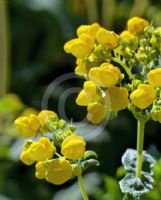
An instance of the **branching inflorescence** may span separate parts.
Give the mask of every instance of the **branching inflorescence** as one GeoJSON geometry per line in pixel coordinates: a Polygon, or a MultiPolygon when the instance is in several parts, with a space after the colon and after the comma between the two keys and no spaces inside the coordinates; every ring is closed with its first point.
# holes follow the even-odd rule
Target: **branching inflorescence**
{"type": "Polygon", "coordinates": [[[137,198],[140,198],[140,195],[149,191],[152,187],[153,178],[152,177],[152,168],[154,164],[154,159],[144,151],[143,153],[144,133],[145,124],[148,120],[152,120],[161,122],[161,69],[159,66],[159,61],[161,54],[161,27],[156,28],[148,22],[148,21],[138,17],[134,17],[128,20],[127,29],[118,35],[115,32],[107,30],[96,23],[89,25],[82,25],[77,30],[77,38],[71,40],[65,44],[64,48],[67,53],[73,54],[76,58],[76,64],[75,73],[80,76],[83,76],[86,80],[83,87],[76,100],[77,104],[81,106],[87,106],[87,119],[96,125],[108,118],[109,119],[115,118],[120,110],[127,109],[131,111],[138,122],[137,151],[131,149],[127,150],[122,160],[124,166],[128,174],[120,181],[121,190],[125,193],[132,195],[137,198]],[[147,169],[144,168],[146,162],[147,169]]]}
{"type": "MultiPolygon", "coordinates": [[[[98,124],[107,119],[111,119],[115,118],[120,110],[127,109],[131,111],[138,122],[137,141],[137,151],[129,148],[122,157],[122,162],[127,172],[126,176],[120,181],[120,185],[122,192],[129,194],[139,199],[141,195],[152,189],[153,177],[152,169],[154,164],[154,159],[143,150],[144,138],[144,130],[146,122],[150,120],[161,122],[161,67],[159,67],[159,61],[161,53],[161,27],[156,28],[147,21],[138,17],[132,17],[127,24],[127,29],[120,34],[107,30],[96,23],[89,25],[81,25],[77,30],[78,37],[67,42],[64,47],[65,52],[73,54],[76,58],[76,63],[75,74],[85,77],[83,88],[78,95],[76,102],[78,105],[87,107],[87,119],[94,124],[98,124]]],[[[36,137],[36,141],[29,140],[25,142],[24,149],[20,157],[21,161],[27,165],[36,164],[36,178],[45,179],[49,182],[59,185],[76,176],[77,176],[82,190],[83,199],[88,199],[83,186],[81,176],[83,170],[91,165],[98,165],[98,161],[89,157],[96,156],[94,152],[85,150],[86,143],[82,137],[76,135],[74,126],[68,125],[53,112],[49,111],[41,111],[38,116],[32,115],[18,118],[15,122],[16,127],[22,136],[33,137],[39,133],[40,138],[36,137]],[[44,133],[54,133],[51,139],[47,138],[44,133]]]]}
{"type": "Polygon", "coordinates": [[[31,138],[25,141],[23,150],[20,155],[20,160],[26,165],[30,165],[35,164],[35,174],[36,178],[40,179],[44,179],[49,182],[55,185],[59,185],[63,184],[69,180],[77,177],[80,184],[80,188],[82,193],[83,198],[86,200],[88,199],[84,189],[83,181],[81,176],[84,170],[91,166],[98,166],[97,155],[94,151],[86,151],[86,143],[84,139],[76,134],[76,128],[71,124],[67,124],[64,120],[59,118],[55,112],[47,110],[42,110],[38,115],[32,114],[28,116],[21,116],[15,120],[15,126],[18,131],[22,137],[31,138]]]}

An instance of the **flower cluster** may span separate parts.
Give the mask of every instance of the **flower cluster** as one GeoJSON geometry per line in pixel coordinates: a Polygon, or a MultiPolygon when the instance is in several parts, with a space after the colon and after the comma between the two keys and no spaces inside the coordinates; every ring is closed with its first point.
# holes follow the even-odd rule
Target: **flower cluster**
{"type": "Polygon", "coordinates": [[[111,116],[111,117],[116,116],[119,111],[127,108],[131,111],[137,119],[141,116],[146,115],[148,119],[152,119],[161,122],[161,110],[160,105],[161,89],[161,68],[158,67],[161,53],[161,27],[156,28],[146,20],[138,17],[133,17],[127,21],[127,30],[124,30],[122,33],[118,34],[113,31],[106,30],[97,23],[94,23],[90,25],[81,25],[77,30],[77,38],[68,41],[64,46],[64,50],[68,53],[70,53],[76,57],[76,64],[75,73],[80,76],[83,76],[86,80],[82,89],[78,95],[76,103],[81,106],[87,106],[87,119],[96,125],[105,119],[104,118],[111,116]]]}
{"type": "Polygon", "coordinates": [[[37,114],[31,114],[27,116],[21,116],[15,120],[15,126],[19,133],[23,137],[34,137],[31,141],[31,139],[26,140],[24,144],[23,150],[20,155],[20,160],[26,165],[30,165],[35,164],[35,176],[39,179],[45,179],[49,182],[53,184],[58,185],[62,184],[71,179],[82,174],[83,170],[89,166],[87,165],[99,165],[98,161],[96,159],[92,159],[89,157],[97,157],[95,152],[91,151],[86,151],[86,143],[83,137],[77,135],[75,131],[76,129],[72,124],[68,125],[64,120],[59,118],[55,112],[47,110],[44,110],[37,114]],[[52,137],[48,137],[48,133],[50,133],[52,137]]]}

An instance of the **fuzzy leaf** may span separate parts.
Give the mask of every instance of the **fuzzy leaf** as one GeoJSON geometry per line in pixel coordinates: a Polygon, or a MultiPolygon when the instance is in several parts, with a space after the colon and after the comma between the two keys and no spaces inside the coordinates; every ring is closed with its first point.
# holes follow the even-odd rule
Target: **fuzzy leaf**
{"type": "Polygon", "coordinates": [[[93,150],[89,150],[85,152],[84,158],[85,160],[91,157],[97,158],[98,157],[96,153],[97,152],[91,151],[93,150]]]}
{"type": "Polygon", "coordinates": [[[98,160],[94,159],[88,159],[90,160],[86,160],[82,162],[81,161],[81,165],[83,169],[84,170],[85,170],[92,166],[99,166],[100,164],[98,160]]]}
{"type": "MultiPolygon", "coordinates": [[[[134,173],[136,172],[137,158],[137,151],[133,149],[127,149],[122,158],[122,162],[124,167],[127,172],[131,172],[134,173]]],[[[153,174],[152,169],[155,163],[155,162],[154,158],[150,155],[145,152],[147,151],[143,151],[142,166],[142,173],[148,173],[153,174]]]]}

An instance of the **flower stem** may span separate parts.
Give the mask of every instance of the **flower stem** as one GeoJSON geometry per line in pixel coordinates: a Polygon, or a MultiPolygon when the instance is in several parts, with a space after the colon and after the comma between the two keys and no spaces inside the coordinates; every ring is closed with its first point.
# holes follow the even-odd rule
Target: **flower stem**
{"type": "Polygon", "coordinates": [[[142,157],[143,147],[144,141],[144,137],[145,123],[146,123],[145,120],[138,120],[137,129],[137,161],[136,172],[136,176],[139,177],[141,176],[142,164],[142,157]]]}
{"type": "Polygon", "coordinates": [[[83,182],[82,175],[78,175],[80,176],[77,176],[80,188],[82,195],[82,196],[84,200],[88,200],[87,193],[86,195],[85,187],[83,182]]]}
{"type": "Polygon", "coordinates": [[[134,79],[134,75],[131,73],[131,69],[129,68],[128,67],[124,62],[117,58],[112,58],[113,61],[121,65],[123,69],[124,69],[131,80],[134,79]]]}

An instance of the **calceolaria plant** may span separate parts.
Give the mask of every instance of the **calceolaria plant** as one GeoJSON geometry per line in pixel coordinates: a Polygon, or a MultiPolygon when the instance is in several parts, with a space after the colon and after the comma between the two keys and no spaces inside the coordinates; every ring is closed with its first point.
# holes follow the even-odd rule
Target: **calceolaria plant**
{"type": "Polygon", "coordinates": [[[122,158],[122,162],[127,173],[125,177],[120,182],[120,188],[125,195],[124,199],[128,199],[128,195],[132,195],[135,199],[140,199],[141,195],[150,191],[153,187],[153,173],[152,169],[155,161],[153,157],[143,151],[145,123],[150,120],[161,122],[161,67],[159,67],[159,63],[161,54],[161,27],[156,28],[146,20],[138,17],[133,17],[127,21],[127,30],[125,30],[121,33],[117,34],[102,27],[98,23],[94,23],[91,25],[81,25],[77,30],[77,38],[70,40],[65,44],[64,49],[67,53],[70,53],[76,57],[76,65],[75,72],[76,74],[85,78],[83,88],[78,95],[76,102],[78,105],[87,107],[87,119],[94,124],[98,124],[107,118],[111,119],[118,116],[117,115],[120,110],[127,109],[132,112],[137,121],[137,150],[129,149],[126,151],[122,158]]]}
{"type": "Polygon", "coordinates": [[[59,118],[55,112],[47,110],[44,110],[37,114],[32,114],[25,116],[21,116],[15,120],[15,126],[21,136],[27,138],[24,143],[23,150],[20,155],[20,160],[26,165],[35,165],[35,174],[36,178],[40,179],[44,179],[48,182],[55,185],[59,185],[63,184],[69,180],[77,177],[80,187],[82,194],[84,200],[88,200],[88,199],[83,182],[82,173],[91,166],[98,166],[97,155],[94,151],[86,151],[86,143],[83,137],[77,135],[75,126],[71,124],[67,124],[65,120],[59,118]]]}

